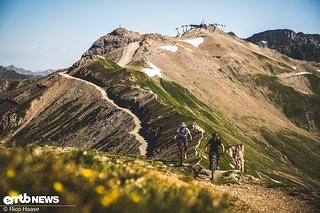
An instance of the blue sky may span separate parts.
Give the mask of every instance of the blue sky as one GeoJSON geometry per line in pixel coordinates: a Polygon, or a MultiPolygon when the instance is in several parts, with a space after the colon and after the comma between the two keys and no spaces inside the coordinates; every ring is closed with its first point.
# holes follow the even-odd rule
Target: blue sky
{"type": "Polygon", "coordinates": [[[81,57],[82,53],[86,51],[97,38],[110,32],[121,24],[125,28],[142,33],[155,32],[167,35],[175,35],[175,28],[184,24],[200,23],[203,19],[207,22],[218,22],[226,25],[225,31],[233,31],[240,37],[248,37],[255,33],[270,29],[288,28],[297,32],[312,33],[320,33],[320,0],[271,0],[267,1],[251,0],[197,0],[180,0],[143,1],[139,0],[51,0],[0,0],[0,65],[8,65],[13,64],[19,67],[33,70],[68,67],[81,57]]]}

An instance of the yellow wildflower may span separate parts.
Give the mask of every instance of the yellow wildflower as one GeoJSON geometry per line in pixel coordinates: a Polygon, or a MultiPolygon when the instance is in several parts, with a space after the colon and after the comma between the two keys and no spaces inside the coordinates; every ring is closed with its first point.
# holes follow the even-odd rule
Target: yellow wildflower
{"type": "Polygon", "coordinates": [[[135,203],[139,203],[141,200],[141,198],[139,194],[135,193],[134,192],[131,196],[131,198],[135,203]]]}
{"type": "Polygon", "coordinates": [[[11,196],[18,196],[19,194],[17,191],[13,190],[9,190],[8,195],[11,196]]]}
{"type": "Polygon", "coordinates": [[[8,169],[6,174],[7,176],[7,178],[13,178],[15,175],[15,171],[11,169],[8,169]]]}
{"type": "Polygon", "coordinates": [[[108,206],[119,198],[120,194],[120,191],[117,189],[112,189],[111,191],[101,198],[101,202],[103,206],[108,206]]]}
{"type": "Polygon", "coordinates": [[[64,188],[61,182],[54,182],[53,187],[53,188],[56,190],[54,191],[61,192],[65,189],[64,188]]]}
{"type": "Polygon", "coordinates": [[[93,175],[93,173],[91,169],[82,169],[81,172],[84,177],[89,178],[93,175]]]}
{"type": "Polygon", "coordinates": [[[98,185],[95,187],[95,191],[100,194],[103,194],[105,191],[105,187],[102,185],[98,185]]]}
{"type": "Polygon", "coordinates": [[[190,197],[194,194],[192,190],[189,189],[186,191],[186,195],[190,197]]]}

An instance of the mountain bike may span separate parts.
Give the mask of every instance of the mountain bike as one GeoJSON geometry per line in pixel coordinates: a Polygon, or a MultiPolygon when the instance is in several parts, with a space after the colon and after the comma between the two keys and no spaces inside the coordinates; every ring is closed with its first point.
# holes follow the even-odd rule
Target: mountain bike
{"type": "Polygon", "coordinates": [[[216,170],[218,165],[217,162],[217,158],[215,153],[212,153],[210,154],[214,156],[211,157],[211,169],[210,167],[211,171],[211,180],[212,180],[214,179],[215,171],[216,170]]]}
{"type": "Polygon", "coordinates": [[[210,153],[206,151],[205,153],[209,154],[209,162],[211,166],[210,168],[211,174],[211,180],[215,179],[214,178],[215,172],[217,168],[217,158],[215,152],[211,153],[210,153]]]}

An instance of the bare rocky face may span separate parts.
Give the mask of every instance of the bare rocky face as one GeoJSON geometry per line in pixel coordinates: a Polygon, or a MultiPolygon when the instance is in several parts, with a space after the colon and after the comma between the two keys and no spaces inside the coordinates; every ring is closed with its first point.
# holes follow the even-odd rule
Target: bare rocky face
{"type": "Polygon", "coordinates": [[[247,40],[256,44],[262,41],[265,41],[267,47],[274,49],[290,57],[297,59],[311,61],[315,61],[320,62],[320,35],[315,34],[311,34],[297,33],[291,30],[270,30],[264,32],[258,33],[246,39],[247,40]]]}

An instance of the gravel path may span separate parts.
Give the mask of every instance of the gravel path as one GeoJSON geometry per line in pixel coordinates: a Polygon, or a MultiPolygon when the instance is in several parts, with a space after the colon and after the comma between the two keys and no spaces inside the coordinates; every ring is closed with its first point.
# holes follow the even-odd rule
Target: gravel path
{"type": "Polygon", "coordinates": [[[137,116],[127,108],[123,108],[114,103],[114,101],[108,98],[106,91],[100,87],[95,84],[92,83],[79,78],[74,77],[64,73],[58,73],[62,76],[67,78],[76,80],[81,81],[94,87],[98,90],[99,90],[102,96],[102,98],[108,101],[117,108],[124,111],[130,115],[133,119],[135,126],[135,127],[130,133],[131,135],[132,133],[141,144],[139,147],[140,153],[141,155],[145,156],[148,143],[146,141],[139,133],[139,131],[141,128],[141,122],[137,116]]]}
{"type": "Polygon", "coordinates": [[[268,188],[259,185],[241,184],[239,185],[235,184],[230,185],[214,185],[213,187],[216,189],[227,192],[238,198],[243,201],[251,207],[254,211],[261,212],[317,212],[314,208],[306,203],[306,201],[291,196],[279,190],[268,188]]]}

